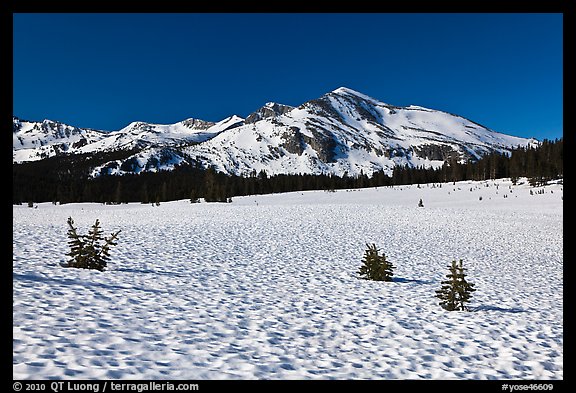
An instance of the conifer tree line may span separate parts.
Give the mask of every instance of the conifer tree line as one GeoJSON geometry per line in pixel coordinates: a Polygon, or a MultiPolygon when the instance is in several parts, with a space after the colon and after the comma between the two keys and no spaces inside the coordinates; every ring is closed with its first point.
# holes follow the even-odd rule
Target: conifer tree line
{"type": "Polygon", "coordinates": [[[490,179],[509,178],[514,182],[520,177],[527,177],[532,185],[540,185],[550,180],[558,179],[563,177],[563,138],[552,141],[546,139],[537,147],[518,147],[513,149],[510,155],[493,152],[484,156],[476,162],[470,161],[462,164],[455,159],[447,160],[440,169],[425,169],[421,167],[395,167],[392,179],[393,184],[413,184],[437,182],[449,182],[467,180],[481,181],[490,179]]]}
{"type": "Polygon", "coordinates": [[[129,156],[133,152],[121,152],[51,157],[44,160],[13,165],[13,204],[35,202],[57,202],[62,204],[77,202],[95,202],[115,204],[131,202],[156,203],[174,200],[189,199],[193,201],[203,198],[208,202],[225,202],[236,196],[311,190],[329,190],[468,180],[483,180],[510,177],[514,182],[520,177],[528,177],[532,186],[538,186],[549,180],[563,178],[563,138],[552,141],[544,140],[538,148],[522,147],[513,149],[511,155],[492,153],[475,162],[460,163],[455,159],[447,160],[442,167],[437,169],[405,166],[395,168],[391,177],[382,171],[376,172],[370,177],[362,173],[358,176],[312,175],[307,174],[270,176],[262,170],[244,177],[224,174],[212,168],[205,169],[199,166],[182,165],[171,171],[147,172],[118,176],[104,174],[95,178],[89,178],[88,173],[90,168],[112,159],[119,159],[129,156]]]}

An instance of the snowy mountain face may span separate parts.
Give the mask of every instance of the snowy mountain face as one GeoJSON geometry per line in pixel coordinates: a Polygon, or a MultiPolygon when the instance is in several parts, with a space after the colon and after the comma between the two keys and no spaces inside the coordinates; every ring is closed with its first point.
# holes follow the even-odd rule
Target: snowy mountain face
{"type": "Polygon", "coordinates": [[[31,161],[64,154],[124,151],[136,152],[125,158],[113,160],[92,170],[93,177],[103,173],[117,174],[146,171],[169,170],[180,164],[190,164],[214,168],[229,174],[246,175],[263,170],[268,174],[317,174],[356,175],[362,173],[369,175],[380,170],[390,173],[396,165],[439,167],[448,159],[475,160],[492,151],[507,152],[513,147],[537,144],[535,140],[511,136],[495,132],[464,118],[448,113],[416,106],[400,107],[389,105],[350,89],[342,87],[297,107],[273,103],[268,103],[244,119],[235,115],[216,123],[191,118],[175,124],[165,125],[135,122],[118,131],[107,132],[78,128],[47,120],[40,123],[14,119],[13,142],[13,162],[31,161]]]}
{"type": "Polygon", "coordinates": [[[218,123],[208,122],[192,118],[173,124],[168,125],[154,124],[142,122],[133,122],[121,130],[109,132],[78,128],[48,120],[41,122],[29,122],[13,117],[13,162],[33,161],[65,153],[72,154],[88,153],[99,151],[111,151],[135,149],[142,150],[159,149],[203,142],[215,136],[220,132],[243,122],[238,116],[232,116],[218,123]]]}
{"type": "Polygon", "coordinates": [[[84,146],[89,145],[100,140],[105,135],[100,131],[88,129],[83,129],[48,120],[40,122],[30,122],[13,117],[13,162],[20,162],[40,160],[52,156],[80,150],[84,146]]]}

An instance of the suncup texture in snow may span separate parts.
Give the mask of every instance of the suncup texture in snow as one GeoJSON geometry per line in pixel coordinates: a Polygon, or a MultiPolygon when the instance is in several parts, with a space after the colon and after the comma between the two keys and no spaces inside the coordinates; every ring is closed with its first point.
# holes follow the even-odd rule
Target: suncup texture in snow
{"type": "Polygon", "coordinates": [[[110,206],[90,203],[61,205],[39,203],[37,208],[13,206],[13,379],[30,379],[498,379],[563,379],[563,192],[560,184],[543,187],[545,193],[531,195],[525,182],[513,187],[507,179],[483,182],[444,183],[441,188],[428,185],[327,192],[323,191],[240,197],[228,204],[189,203],[187,199],[154,206],[135,203],[110,206]],[[60,267],[68,252],[66,219],[71,216],[83,231],[99,219],[106,231],[123,230],[105,272],[60,267]],[[435,294],[451,260],[464,259],[468,278],[476,287],[467,312],[448,312],[440,307],[435,294]],[[376,243],[396,267],[392,283],[358,279],[357,273],[366,243],[376,243]],[[514,191],[503,199],[502,189],[514,191]],[[426,208],[416,207],[420,197],[426,208]]]}
{"type": "Polygon", "coordinates": [[[178,165],[186,164],[210,167],[229,174],[246,175],[264,170],[268,175],[283,174],[305,174],[368,175],[381,170],[390,175],[395,165],[439,167],[448,159],[475,160],[487,153],[495,151],[504,153],[517,146],[537,145],[538,141],[499,133],[457,115],[418,106],[401,107],[390,105],[348,88],[342,87],[296,107],[269,102],[245,118],[233,115],[217,123],[191,119],[168,125],[154,124],[138,121],[116,131],[106,132],[79,128],[48,120],[36,122],[13,118],[13,162],[20,163],[64,154],[125,152],[122,158],[115,157],[92,168],[91,175],[134,173],[145,171],[171,170],[178,165]]]}

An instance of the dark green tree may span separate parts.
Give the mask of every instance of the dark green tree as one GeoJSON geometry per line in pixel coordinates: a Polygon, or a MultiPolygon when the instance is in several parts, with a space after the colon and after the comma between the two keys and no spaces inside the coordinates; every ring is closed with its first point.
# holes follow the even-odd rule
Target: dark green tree
{"type": "Polygon", "coordinates": [[[193,203],[199,203],[200,201],[198,197],[195,189],[191,189],[190,194],[190,202],[193,203]]]}
{"type": "Polygon", "coordinates": [[[387,261],[385,254],[380,255],[379,252],[375,244],[370,245],[366,244],[367,248],[362,261],[363,263],[358,272],[361,278],[376,281],[392,281],[393,272],[391,271],[395,268],[391,262],[387,261]]]}
{"type": "Polygon", "coordinates": [[[68,232],[70,252],[65,254],[71,258],[63,267],[68,267],[92,269],[104,271],[110,258],[109,254],[111,246],[117,245],[116,241],[120,230],[115,233],[112,233],[110,237],[104,237],[98,218],[89,231],[87,235],[79,235],[75,227],[72,217],[69,217],[67,221],[69,228],[68,232]]]}
{"type": "Polygon", "coordinates": [[[468,282],[465,277],[464,269],[462,265],[462,259],[460,259],[457,263],[455,259],[449,267],[450,271],[446,276],[448,279],[441,282],[442,286],[441,289],[436,291],[436,295],[440,300],[440,306],[441,306],[448,311],[469,311],[465,303],[468,303],[471,297],[471,293],[475,291],[474,284],[468,282]]]}
{"type": "Polygon", "coordinates": [[[114,195],[114,199],[113,203],[116,204],[120,204],[124,201],[123,200],[122,182],[118,181],[117,184],[114,195]]]}
{"type": "Polygon", "coordinates": [[[150,203],[150,199],[148,189],[148,184],[145,182],[143,182],[141,187],[140,194],[140,202],[144,204],[146,204],[150,203]]]}

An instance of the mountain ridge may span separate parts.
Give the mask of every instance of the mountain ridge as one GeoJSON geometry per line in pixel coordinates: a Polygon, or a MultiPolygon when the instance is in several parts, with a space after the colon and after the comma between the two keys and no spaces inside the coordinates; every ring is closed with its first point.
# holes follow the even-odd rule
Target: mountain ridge
{"type": "Polygon", "coordinates": [[[177,165],[187,164],[205,168],[212,167],[227,174],[244,175],[264,171],[269,174],[325,174],[346,175],[370,174],[380,170],[388,174],[398,165],[438,167],[448,160],[475,161],[485,154],[496,151],[505,154],[517,146],[538,145],[538,140],[499,133],[458,115],[413,105],[403,107],[391,105],[346,87],[340,87],[315,99],[307,101],[296,107],[272,102],[268,102],[244,118],[234,114],[218,122],[189,118],[173,124],[158,124],[143,122],[133,122],[120,130],[108,131],[80,128],[49,120],[31,122],[13,117],[13,163],[20,163],[60,155],[135,149],[136,153],[122,159],[111,160],[92,169],[90,175],[135,173],[174,169],[177,165]]]}

